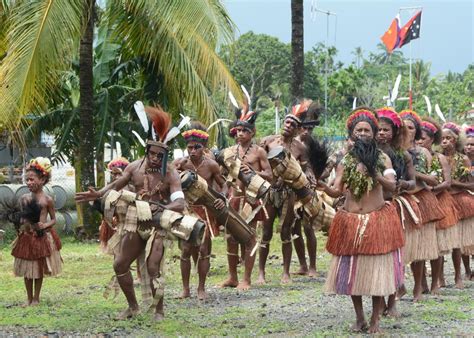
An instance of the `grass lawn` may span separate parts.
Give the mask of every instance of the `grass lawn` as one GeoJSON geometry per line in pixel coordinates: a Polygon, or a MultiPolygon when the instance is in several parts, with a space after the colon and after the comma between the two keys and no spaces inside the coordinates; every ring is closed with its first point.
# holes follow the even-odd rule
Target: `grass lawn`
{"type": "MultiPolygon", "coordinates": [[[[23,308],[26,296],[22,278],[14,278],[12,271],[13,258],[8,245],[3,245],[0,252],[0,334],[32,335],[53,334],[99,334],[148,336],[157,334],[169,336],[196,335],[348,335],[348,329],[355,317],[349,297],[326,295],[322,292],[329,256],[323,249],[324,237],[318,232],[318,270],[321,274],[319,278],[294,277],[292,284],[280,286],[281,258],[279,235],[274,235],[267,272],[270,282],[264,286],[256,286],[246,292],[239,292],[234,289],[219,289],[214,286],[225,279],[227,273],[225,241],[220,237],[213,242],[213,255],[208,282],[209,299],[203,303],[196,299],[197,274],[192,275],[192,298],[184,300],[176,299],[181,290],[179,263],[179,250],[176,242],[168,257],[165,297],[165,320],[160,323],[152,323],[150,314],[144,313],[129,321],[114,321],[115,315],[127,305],[121,292],[116,298],[103,299],[103,292],[112,275],[112,257],[102,254],[97,243],[80,243],[70,238],[64,238],[62,254],[64,261],[64,271],[59,277],[44,279],[41,302],[40,306],[23,308]]],[[[441,296],[436,297],[428,296],[426,300],[418,304],[413,304],[409,295],[400,302],[401,320],[382,319],[381,327],[385,332],[395,334],[437,335],[446,334],[472,334],[474,330],[474,283],[466,281],[464,291],[449,287],[443,290],[441,296]]],[[[453,284],[452,267],[449,256],[446,266],[448,283],[453,284]]],[[[370,299],[364,299],[366,314],[370,314],[370,299]]],[[[292,270],[297,270],[297,260],[293,252],[292,270]]],[[[408,290],[412,288],[412,279],[410,275],[407,279],[408,290]]]]}

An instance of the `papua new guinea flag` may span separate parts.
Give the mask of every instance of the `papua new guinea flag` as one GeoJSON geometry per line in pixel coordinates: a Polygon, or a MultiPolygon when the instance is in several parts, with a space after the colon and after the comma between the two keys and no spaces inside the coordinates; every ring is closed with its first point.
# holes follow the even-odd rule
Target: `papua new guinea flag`
{"type": "Polygon", "coordinates": [[[420,37],[421,21],[421,17],[422,11],[419,11],[416,15],[411,18],[401,29],[399,33],[400,39],[399,45],[398,48],[400,48],[405,45],[409,43],[412,40],[416,39],[420,37]]]}

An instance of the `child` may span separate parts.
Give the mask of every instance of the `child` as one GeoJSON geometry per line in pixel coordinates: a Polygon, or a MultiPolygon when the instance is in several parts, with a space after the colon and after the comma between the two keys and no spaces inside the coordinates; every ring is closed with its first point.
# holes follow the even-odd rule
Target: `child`
{"type": "Polygon", "coordinates": [[[44,274],[55,276],[61,272],[62,260],[59,251],[61,248],[61,243],[59,238],[53,227],[56,222],[55,216],[54,203],[52,198],[44,193],[43,186],[51,179],[51,164],[48,158],[39,157],[31,160],[26,169],[26,184],[31,193],[22,196],[19,201],[21,210],[20,226],[18,230],[18,235],[13,245],[12,255],[15,257],[14,262],[14,272],[16,276],[24,278],[28,301],[26,305],[35,305],[39,304],[39,298],[44,274]],[[50,220],[46,221],[49,213],[50,220]]]}

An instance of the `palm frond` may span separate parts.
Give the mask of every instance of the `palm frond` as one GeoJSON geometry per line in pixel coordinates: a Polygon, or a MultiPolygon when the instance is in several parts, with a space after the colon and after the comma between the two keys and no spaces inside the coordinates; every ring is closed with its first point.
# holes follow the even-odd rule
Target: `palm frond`
{"type": "Polygon", "coordinates": [[[110,14],[117,25],[114,32],[135,55],[144,55],[150,64],[154,65],[163,77],[166,95],[170,105],[176,110],[184,101],[192,106],[198,117],[202,122],[209,123],[215,119],[216,114],[214,105],[209,93],[219,88],[225,88],[230,89],[240,97],[241,91],[225,65],[218,56],[215,50],[219,42],[231,40],[233,30],[233,25],[219,1],[213,0],[197,0],[192,2],[183,0],[169,1],[153,1],[149,0],[125,1],[114,0],[110,2],[110,14]]]}
{"type": "Polygon", "coordinates": [[[75,52],[80,33],[83,11],[82,0],[45,0],[30,2],[20,2],[12,8],[7,22],[9,29],[7,37],[8,43],[8,49],[7,54],[0,66],[0,117],[10,130],[17,130],[21,125],[22,116],[44,110],[48,101],[55,93],[60,75],[60,71],[70,67],[71,55],[75,52]]]}

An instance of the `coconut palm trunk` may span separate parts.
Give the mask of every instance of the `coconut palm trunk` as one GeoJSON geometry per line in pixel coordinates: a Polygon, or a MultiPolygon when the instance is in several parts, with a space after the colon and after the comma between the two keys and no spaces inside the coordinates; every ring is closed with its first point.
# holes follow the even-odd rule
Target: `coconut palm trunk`
{"type": "MultiPolygon", "coordinates": [[[[79,175],[81,188],[84,192],[91,186],[95,186],[94,171],[94,108],[93,85],[93,36],[94,14],[94,0],[87,0],[83,3],[88,14],[86,17],[86,24],[81,38],[80,45],[79,75],[80,83],[80,103],[79,107],[80,113],[80,128],[79,133],[81,142],[79,147],[80,171],[79,175]]],[[[97,227],[94,221],[93,212],[90,207],[83,207],[83,225],[88,236],[92,235],[94,231],[97,227]]]]}
{"type": "Polygon", "coordinates": [[[291,94],[294,99],[299,99],[303,97],[304,66],[304,38],[303,0],[291,0],[292,26],[291,53],[292,62],[291,85],[291,94]]]}

